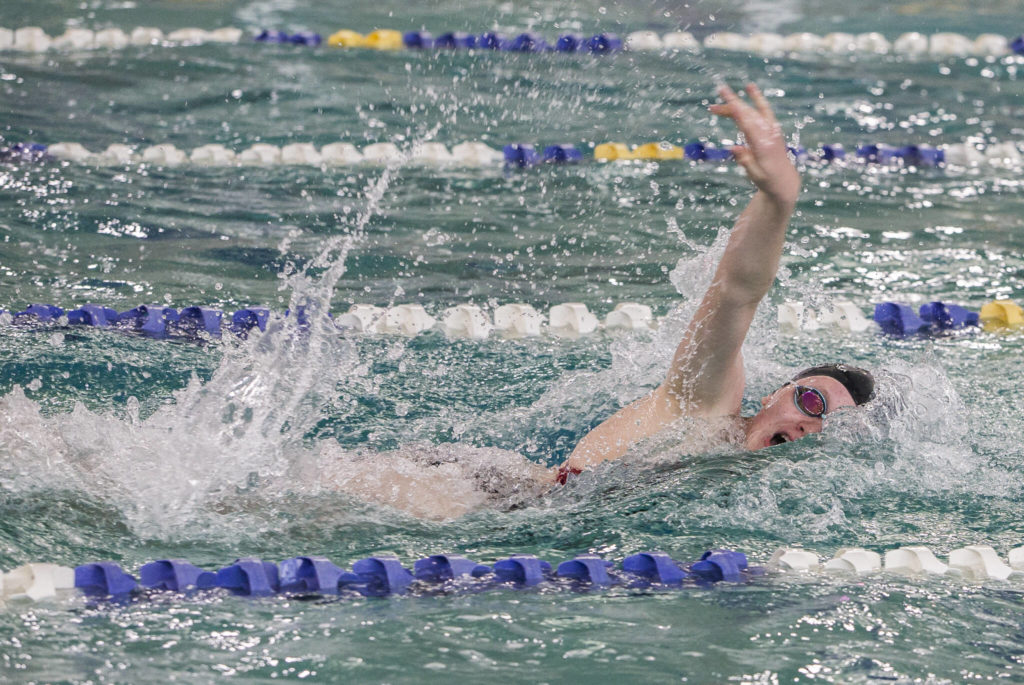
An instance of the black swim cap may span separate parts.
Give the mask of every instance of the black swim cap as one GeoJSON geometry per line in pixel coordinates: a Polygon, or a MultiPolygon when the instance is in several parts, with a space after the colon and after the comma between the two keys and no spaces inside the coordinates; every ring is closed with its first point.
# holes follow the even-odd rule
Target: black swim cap
{"type": "Polygon", "coordinates": [[[813,376],[825,376],[833,378],[838,381],[847,389],[856,405],[861,405],[874,398],[874,379],[871,373],[861,368],[844,364],[829,364],[812,367],[804,370],[793,377],[793,381],[813,376]]]}

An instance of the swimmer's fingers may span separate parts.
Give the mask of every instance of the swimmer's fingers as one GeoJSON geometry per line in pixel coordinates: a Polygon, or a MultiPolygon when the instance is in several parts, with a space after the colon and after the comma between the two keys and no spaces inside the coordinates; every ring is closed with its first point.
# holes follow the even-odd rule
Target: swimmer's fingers
{"type": "Polygon", "coordinates": [[[757,110],[766,121],[774,125],[778,123],[773,111],[768,101],[756,84],[751,83],[746,85],[746,91],[757,110]]]}
{"type": "Polygon", "coordinates": [[[756,113],[750,106],[743,102],[737,94],[728,85],[721,85],[718,90],[719,96],[724,100],[724,104],[717,104],[713,105],[709,108],[711,112],[717,115],[733,119],[742,130],[751,124],[751,117],[756,113]]]}
{"type": "Polygon", "coordinates": [[[770,107],[764,99],[759,90],[754,87],[754,92],[760,97],[764,107],[772,118],[766,118],[760,111],[755,109],[746,103],[728,86],[723,85],[719,89],[719,94],[726,103],[713,105],[708,109],[714,114],[732,119],[750,143],[757,147],[772,139],[774,132],[778,129],[778,125],[771,113],[770,107]]]}

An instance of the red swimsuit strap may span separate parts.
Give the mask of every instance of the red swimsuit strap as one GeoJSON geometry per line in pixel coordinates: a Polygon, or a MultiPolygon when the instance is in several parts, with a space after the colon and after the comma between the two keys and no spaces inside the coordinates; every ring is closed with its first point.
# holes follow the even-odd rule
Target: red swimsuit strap
{"type": "Polygon", "coordinates": [[[583,470],[566,465],[562,465],[558,470],[556,480],[557,484],[565,485],[569,476],[571,475],[575,476],[580,474],[583,470]]]}

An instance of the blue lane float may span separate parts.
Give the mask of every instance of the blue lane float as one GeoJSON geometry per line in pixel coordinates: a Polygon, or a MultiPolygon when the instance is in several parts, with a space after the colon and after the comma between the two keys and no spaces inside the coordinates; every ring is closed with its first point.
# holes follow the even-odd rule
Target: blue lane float
{"type": "Polygon", "coordinates": [[[403,567],[397,558],[387,557],[370,557],[353,563],[352,573],[344,573],[339,577],[338,584],[339,591],[343,590],[352,591],[364,596],[373,597],[381,597],[393,594],[401,594],[412,584],[415,578],[407,569],[403,567]]]}
{"type": "Polygon", "coordinates": [[[932,167],[944,164],[945,156],[943,149],[927,146],[909,145],[899,147],[883,144],[870,144],[857,147],[857,156],[866,162],[870,163],[888,165],[899,161],[907,165],[927,167],[932,167]]]}
{"type": "Polygon", "coordinates": [[[928,326],[910,306],[894,302],[876,303],[873,318],[884,333],[896,336],[903,336],[915,334],[928,326]]]}
{"type": "Polygon", "coordinates": [[[477,47],[478,43],[478,38],[476,35],[463,32],[451,32],[440,35],[434,42],[434,47],[438,49],[472,49],[477,47]]]}
{"type": "Polygon", "coordinates": [[[876,304],[873,318],[884,333],[894,336],[903,337],[921,334],[933,333],[979,326],[979,314],[957,305],[948,304],[938,301],[923,304],[917,311],[905,304],[894,302],[885,302],[876,304]]]}
{"type": "Polygon", "coordinates": [[[979,314],[957,305],[948,304],[938,301],[923,304],[919,309],[919,315],[922,320],[940,330],[955,329],[969,327],[975,327],[979,325],[979,314]]]}
{"type": "Polygon", "coordinates": [[[629,556],[624,559],[622,565],[624,571],[652,582],[668,585],[678,585],[692,578],[692,574],[680,567],[678,563],[666,554],[647,552],[629,556]]]}
{"type": "Polygon", "coordinates": [[[0,161],[7,161],[11,162],[18,161],[41,161],[46,159],[48,147],[44,144],[31,142],[19,142],[7,147],[0,148],[0,161]]]}
{"type": "Polygon", "coordinates": [[[698,141],[694,141],[683,146],[684,153],[687,159],[695,161],[724,161],[732,157],[731,149],[717,148],[698,141]]]}
{"type": "Polygon", "coordinates": [[[551,564],[532,555],[514,555],[506,559],[498,560],[493,567],[495,575],[499,581],[527,587],[537,585],[544,581],[551,573],[552,568],[551,564]]]}
{"type": "Polygon", "coordinates": [[[77,309],[68,311],[67,314],[69,325],[83,325],[97,327],[108,327],[117,323],[118,317],[118,313],[114,310],[110,308],[93,304],[87,304],[77,309]]]}
{"type": "Polygon", "coordinates": [[[700,560],[690,566],[689,571],[706,582],[714,583],[721,582],[739,583],[747,581],[750,577],[764,574],[764,569],[760,567],[750,567],[745,553],[729,550],[712,550],[705,553],[700,560]]]}
{"type": "Polygon", "coordinates": [[[185,560],[179,559],[167,559],[154,561],[143,565],[139,570],[139,585],[144,588],[150,589],[182,592],[199,587],[211,587],[215,581],[215,573],[205,571],[185,560]]]}
{"type": "Polygon", "coordinates": [[[533,145],[527,144],[516,143],[503,146],[503,152],[506,166],[518,167],[523,168],[533,166],[541,162],[542,158],[533,145]]]}
{"type": "Polygon", "coordinates": [[[201,331],[218,338],[221,334],[223,315],[222,311],[206,307],[192,306],[181,309],[177,323],[182,332],[195,334],[201,331]]]}
{"type": "Polygon", "coordinates": [[[154,338],[162,338],[168,336],[168,326],[177,323],[180,318],[179,312],[174,308],[160,305],[141,305],[118,315],[117,324],[154,338]]]}
{"type": "Polygon", "coordinates": [[[339,580],[345,571],[323,557],[296,557],[280,562],[279,569],[280,592],[288,593],[338,594],[339,580]]]}
{"type": "Polygon", "coordinates": [[[240,558],[230,565],[220,569],[214,574],[200,576],[198,587],[202,589],[209,588],[224,588],[235,594],[247,596],[269,596],[280,592],[279,570],[276,564],[252,558],[240,558]]]}
{"type": "Polygon", "coordinates": [[[41,322],[47,322],[56,321],[64,314],[64,310],[59,306],[47,304],[30,304],[25,310],[14,313],[13,317],[15,322],[30,320],[41,322]]]}
{"type": "Polygon", "coordinates": [[[547,146],[543,149],[542,158],[544,162],[568,164],[581,162],[583,158],[582,152],[572,144],[563,144],[561,145],[553,145],[547,146]]]}
{"type": "Polygon", "coordinates": [[[538,34],[531,32],[526,32],[518,35],[505,43],[506,47],[504,49],[514,52],[546,52],[552,48],[543,37],[538,34]]]}
{"type": "Polygon", "coordinates": [[[427,558],[416,561],[414,565],[414,575],[416,579],[429,582],[439,583],[462,577],[479,578],[493,572],[491,567],[478,563],[460,555],[434,555],[427,558]]]}
{"type": "Polygon", "coordinates": [[[407,48],[416,49],[430,49],[435,47],[436,43],[431,33],[424,31],[412,31],[403,34],[403,43],[407,48]]]}
{"type": "Polygon", "coordinates": [[[132,593],[138,586],[136,579],[121,568],[118,564],[111,562],[97,562],[78,566],[74,570],[74,586],[87,595],[100,596],[118,596],[132,593]]]}
{"type": "Polygon", "coordinates": [[[586,555],[560,563],[556,569],[556,576],[563,578],[567,578],[601,587],[611,586],[613,582],[608,570],[612,563],[599,557],[586,555]]]}

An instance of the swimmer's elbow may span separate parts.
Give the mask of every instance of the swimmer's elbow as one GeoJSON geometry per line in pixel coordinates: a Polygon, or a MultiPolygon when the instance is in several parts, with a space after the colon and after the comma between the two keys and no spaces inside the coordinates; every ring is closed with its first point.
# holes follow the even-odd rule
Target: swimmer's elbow
{"type": "Polygon", "coordinates": [[[721,280],[719,286],[718,301],[719,307],[724,307],[731,311],[737,308],[747,307],[756,308],[771,289],[774,282],[774,272],[769,279],[759,274],[748,275],[742,274],[732,274],[728,277],[721,280]]]}

